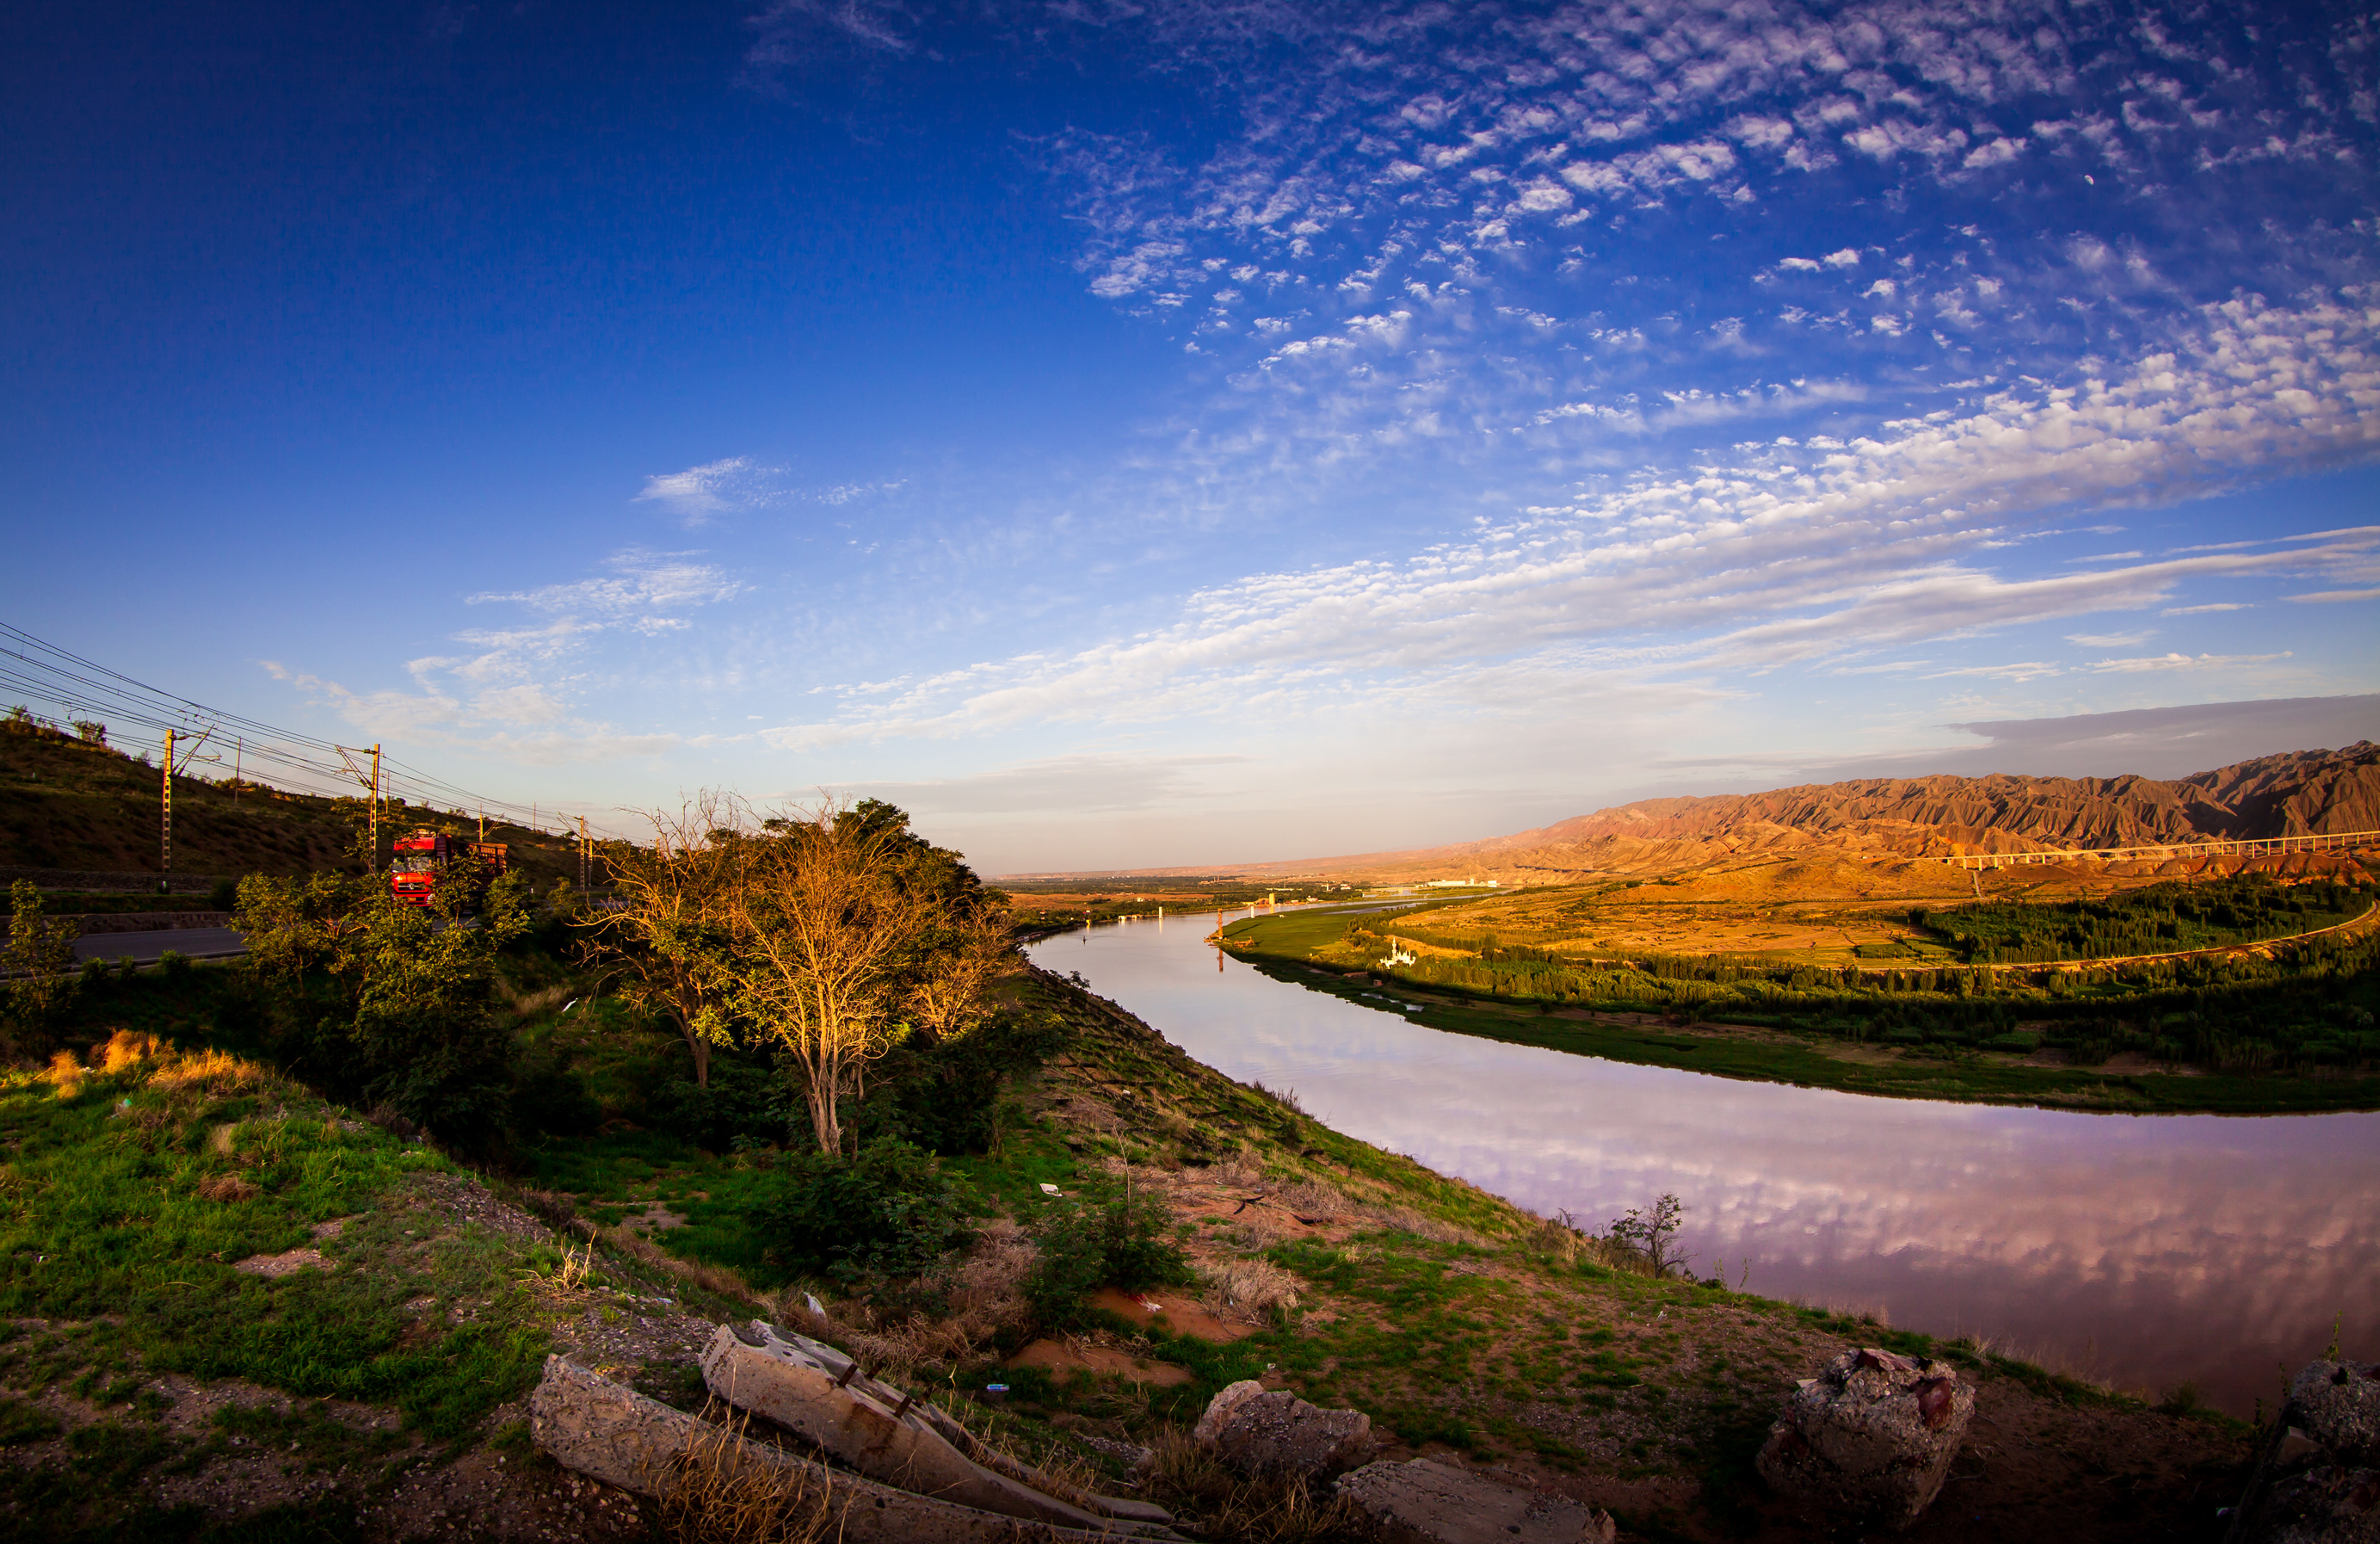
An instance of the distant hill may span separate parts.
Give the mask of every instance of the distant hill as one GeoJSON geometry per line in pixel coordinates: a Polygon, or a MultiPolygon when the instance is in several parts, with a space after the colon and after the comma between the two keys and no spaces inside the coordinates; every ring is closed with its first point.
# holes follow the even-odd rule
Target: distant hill
{"type": "MultiPolygon", "coordinates": [[[[33,723],[0,719],[0,869],[153,873],[160,870],[161,770],[153,764],[33,723]]],[[[362,801],[246,785],[236,801],[226,783],[176,776],[174,805],[174,872],[178,875],[292,874],[318,869],[357,868],[344,857],[362,801]]],[[[541,893],[555,879],[577,876],[576,845],[569,839],[491,821],[487,839],[510,844],[514,864],[530,872],[541,893]]],[[[382,821],[382,839],[395,828],[450,822],[465,832],[478,829],[468,818],[396,805],[382,821]]]]}
{"type": "Polygon", "coordinates": [[[2366,739],[2339,749],[2278,753],[2169,782],[2139,777],[1939,776],[1805,784],[1752,795],[1648,799],[1517,833],[1448,846],[1176,872],[1360,879],[1379,882],[1467,877],[1535,883],[1704,865],[1732,858],[1840,856],[1908,858],[2046,848],[2090,848],[2380,829],[2380,747],[2366,739]]]}

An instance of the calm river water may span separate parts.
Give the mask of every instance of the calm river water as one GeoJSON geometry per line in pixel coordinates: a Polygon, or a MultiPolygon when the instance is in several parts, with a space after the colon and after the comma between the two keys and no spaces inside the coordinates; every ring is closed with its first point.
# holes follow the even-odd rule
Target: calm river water
{"type": "Polygon", "coordinates": [[[2257,1118],[2105,1115],[1885,1099],[1645,1068],[1431,1030],[1391,1014],[1273,980],[1207,946],[1210,915],[1102,926],[1042,941],[1030,953],[1046,968],[1075,971],[1201,1061],[1234,1077],[1294,1090],[1305,1110],[1334,1128],[1547,1213],[1565,1208],[1597,1230],[1618,1212],[1674,1190],[1688,1207],[1682,1236],[1701,1274],[1718,1268],[1762,1295],[1888,1313],[1892,1324],[1946,1336],[1977,1331],[2011,1352],[2146,1392],[2193,1381],[2207,1400],[2241,1415],[2328,1343],[2338,1315],[2349,1354],[2370,1357],[2380,1345],[2380,1113],[2257,1118]]]}

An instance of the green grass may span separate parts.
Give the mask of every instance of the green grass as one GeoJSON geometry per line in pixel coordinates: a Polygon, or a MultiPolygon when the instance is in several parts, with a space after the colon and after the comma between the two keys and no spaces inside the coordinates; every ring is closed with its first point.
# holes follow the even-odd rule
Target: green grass
{"type": "MultiPolygon", "coordinates": [[[[452,1167],[426,1149],[350,1119],[254,1064],[213,1058],[145,1062],[63,1082],[15,1073],[0,1083],[0,1317],[39,1324],[0,1343],[0,1427],[15,1443],[39,1440],[38,1415],[24,1400],[58,1389],[100,1406],[106,1418],[71,1432],[78,1468],[110,1483],[60,1492],[32,1513],[56,1533],[134,1524],[129,1477],[190,1453],[157,1419],[164,1404],[146,1385],[160,1371],[251,1382],[303,1398],[333,1397],[389,1406],[401,1413],[407,1443],[465,1441],[496,1405],[527,1392],[549,1344],[516,1282],[521,1252],[490,1234],[442,1225],[432,1210],[405,1204],[452,1167]],[[269,1279],[233,1269],[240,1258],[317,1246],[337,1267],[269,1279]],[[352,1218],[335,1237],[315,1241],[314,1224],[352,1218]]],[[[313,1418],[275,1433],[321,1463],[340,1463],[390,1445],[313,1418]]],[[[285,1419],[252,1412],[225,1416],[231,1425],[285,1419]]]]}
{"type": "MultiPolygon", "coordinates": [[[[1399,1016],[1435,1029],[1636,1064],[1671,1067],[1730,1077],[1896,1097],[2145,1112],[2294,1113],[2380,1108],[2380,1077],[2134,1074],[2112,1075],[2083,1069],[2025,1067],[1944,1047],[1938,1059],[1907,1059],[1879,1064],[1843,1060],[1815,1049],[1834,1038],[1812,1030],[1804,1045],[1552,1016],[1539,1003],[1508,1004],[1486,994],[1433,983],[1423,990],[1441,1000],[1399,1016]]],[[[1377,1009],[1384,1001],[1418,1002],[1421,992],[1392,984],[1372,989],[1306,962],[1309,952],[1334,943],[1357,916],[1314,911],[1238,923],[1226,932],[1246,942],[1242,955],[1277,980],[1377,1009]]]]}

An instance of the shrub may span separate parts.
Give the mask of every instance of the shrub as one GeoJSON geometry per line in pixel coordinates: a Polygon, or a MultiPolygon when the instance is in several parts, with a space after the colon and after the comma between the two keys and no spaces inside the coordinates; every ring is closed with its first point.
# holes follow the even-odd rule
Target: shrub
{"type": "Polygon", "coordinates": [[[758,1144],[783,1137],[797,1108],[768,1069],[730,1055],[713,1055],[707,1088],[687,1078],[672,1080],[654,1091],[648,1101],[644,1118],[651,1125],[713,1153],[732,1150],[739,1137],[758,1144]]]}
{"type": "Polygon", "coordinates": [[[1063,1326],[1081,1317],[1083,1296],[1102,1284],[1133,1287],[1188,1283],[1193,1278],[1186,1254],[1170,1236],[1170,1218],[1164,1209],[1126,1197],[1099,1207],[1075,1205],[1050,1216],[1034,1234],[1040,1256],[1025,1284],[1025,1295],[1040,1321],[1052,1326],[1063,1326]]]}
{"type": "Polygon", "coordinates": [[[810,1152],[790,1155],[780,1182],[758,1209],[759,1221],[775,1254],[789,1263],[818,1268],[847,1283],[868,1275],[912,1275],[925,1270],[967,1236],[952,1186],[925,1151],[898,1138],[879,1138],[850,1157],[810,1152]]]}
{"type": "Polygon", "coordinates": [[[1038,1067],[1063,1046],[1071,1031],[1056,1015],[1004,1015],[965,1034],[925,1044],[911,1041],[894,1048],[870,1070],[868,1098],[850,1109],[844,1118],[864,1141],[894,1136],[942,1155],[995,1151],[1000,1139],[1001,1100],[1008,1077],[1038,1067]]]}

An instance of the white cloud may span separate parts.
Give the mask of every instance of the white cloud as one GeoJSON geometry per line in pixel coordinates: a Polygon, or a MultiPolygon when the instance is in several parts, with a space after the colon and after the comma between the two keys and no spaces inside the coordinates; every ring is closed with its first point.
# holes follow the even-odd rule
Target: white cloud
{"type": "Polygon", "coordinates": [[[701,527],[719,516],[758,508],[783,498],[777,484],[783,469],[757,465],[747,457],[736,456],[686,468],[676,473],[650,475],[634,501],[663,504],[687,528],[701,527]]]}
{"type": "Polygon", "coordinates": [[[2107,660],[2096,663],[2090,668],[2104,673],[2135,674],[2150,672],[2221,670],[2291,658],[2292,652],[2285,650],[2276,653],[2247,655],[2223,655],[2203,654],[2192,657],[2174,652],[2160,656],[2107,660]]]}
{"type": "Polygon", "coordinates": [[[2380,598],[2380,588],[2371,589],[2329,590],[2290,595],[2285,599],[2302,603],[2325,603],[2347,602],[2380,598]]]}
{"type": "MultiPolygon", "coordinates": [[[[1548,669],[1627,673],[1768,669],[2008,626],[2161,605],[2185,582],[2209,576],[2304,572],[2367,562],[2380,539],[2361,532],[2285,551],[2205,553],[2037,577],[2004,577],[1967,560],[1999,541],[2003,521],[2058,504],[2149,503],[2199,488],[2216,468],[2246,477],[2277,462],[2301,467],[2370,455],[2380,438],[2380,310],[2319,298],[2292,311],[2240,299],[2207,308],[2194,350],[2149,356],[2121,377],[1986,395],[1968,415],[1897,422],[1888,434],[1771,447],[1733,464],[1653,474],[1392,563],[1366,562],[1254,577],[1194,596],[1177,623],[1060,658],[1024,657],[918,682],[892,701],[770,732],[777,744],[811,745],[898,736],[970,735],[1025,723],[1245,711],[1254,692],[1281,706],[1359,699],[1372,679],[1419,681],[1491,659],[1538,660],[1548,669]],[[1607,641],[1631,633],[1671,640],[1633,650],[1607,641]]],[[[2057,669],[2038,663],[1989,667],[1988,674],[2057,669]]],[[[2181,668],[2111,662],[2103,670],[2181,668]]]]}
{"type": "Polygon", "coordinates": [[[2161,615],[2171,616],[2222,613],[2249,609],[2253,609],[2250,603],[2237,602],[2216,602],[2190,606],[2167,608],[2160,611],[2161,615]]]}
{"type": "Polygon", "coordinates": [[[2082,647],[2098,649],[2132,647],[2143,642],[2155,634],[2153,628],[2121,633],[2099,634],[2068,634],[2065,640],[2082,647]]]}
{"type": "Polygon", "coordinates": [[[730,601],[745,590],[744,584],[716,565],[692,561],[699,553],[657,553],[630,548],[605,560],[613,575],[546,586],[528,590],[477,593],[467,598],[470,603],[515,602],[550,613],[613,614],[671,606],[697,606],[730,601]]]}
{"type": "Polygon", "coordinates": [[[1979,170],[2008,164],[2021,156],[2028,142],[2025,138],[2020,136],[1989,140],[1977,146],[1967,154],[1961,164],[1965,170],[1979,170]]]}

